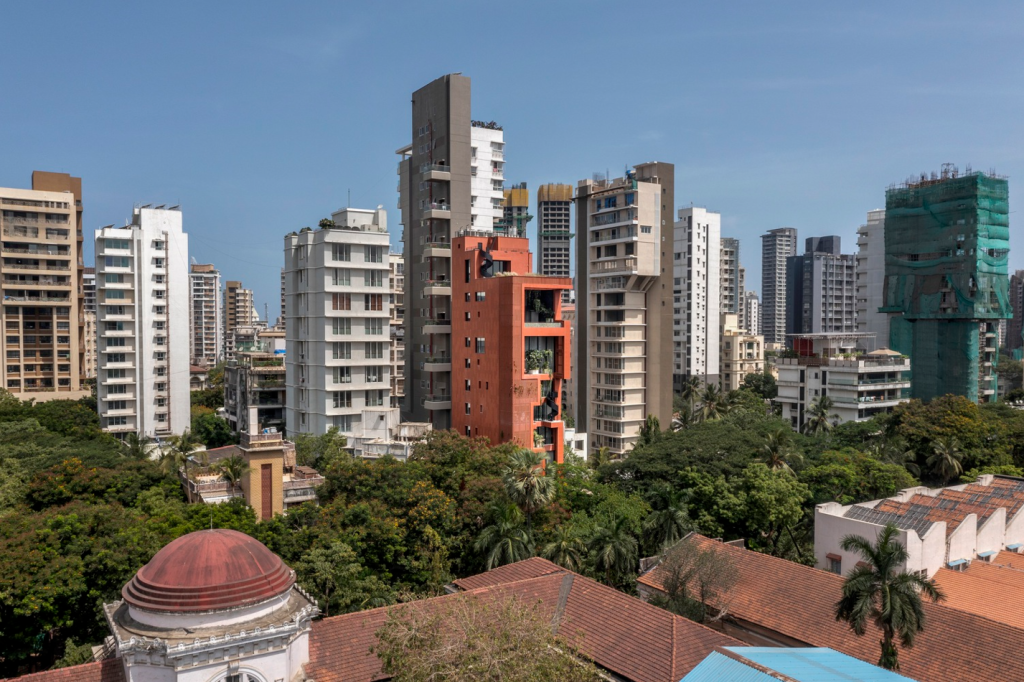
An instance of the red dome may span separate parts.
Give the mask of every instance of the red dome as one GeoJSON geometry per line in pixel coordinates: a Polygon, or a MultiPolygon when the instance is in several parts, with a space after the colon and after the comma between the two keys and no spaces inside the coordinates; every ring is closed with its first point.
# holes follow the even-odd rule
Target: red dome
{"type": "Polygon", "coordinates": [[[122,590],[122,596],[131,605],[145,610],[168,612],[199,612],[221,610],[253,605],[285,593],[295,582],[294,574],[279,557],[254,538],[234,530],[215,529],[194,532],[174,540],[158,552],[133,578],[122,590]]]}

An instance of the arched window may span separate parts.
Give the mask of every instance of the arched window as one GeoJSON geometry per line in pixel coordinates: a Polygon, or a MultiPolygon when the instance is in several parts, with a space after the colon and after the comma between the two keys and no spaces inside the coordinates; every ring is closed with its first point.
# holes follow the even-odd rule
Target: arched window
{"type": "Polygon", "coordinates": [[[210,682],[268,682],[263,676],[254,670],[245,668],[239,668],[216,677],[210,682]]]}

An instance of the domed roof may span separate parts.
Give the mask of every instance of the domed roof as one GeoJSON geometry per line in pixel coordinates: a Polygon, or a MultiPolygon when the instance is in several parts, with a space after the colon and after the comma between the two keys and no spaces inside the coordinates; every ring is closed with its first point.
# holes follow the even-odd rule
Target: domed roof
{"type": "Polygon", "coordinates": [[[254,538],[234,530],[214,529],[194,532],[178,538],[161,549],[122,589],[122,595],[127,603],[143,610],[182,613],[224,610],[257,604],[287,592],[295,582],[294,574],[279,557],[254,538]]]}

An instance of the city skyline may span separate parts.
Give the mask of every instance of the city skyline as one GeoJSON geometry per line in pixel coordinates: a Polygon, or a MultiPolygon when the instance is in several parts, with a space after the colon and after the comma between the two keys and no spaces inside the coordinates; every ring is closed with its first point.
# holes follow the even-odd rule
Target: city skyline
{"type": "MultiPolygon", "coordinates": [[[[618,178],[627,165],[656,160],[676,164],[678,209],[692,203],[722,214],[722,234],[746,242],[748,288],[760,281],[760,264],[752,247],[765,230],[794,225],[802,236],[836,234],[853,244],[866,211],[883,207],[885,187],[948,161],[1016,177],[1024,165],[1020,150],[1004,142],[1024,135],[1018,111],[1023,96],[1008,86],[1024,53],[1024,41],[1016,40],[1024,8],[1004,2],[964,30],[961,8],[930,7],[926,18],[911,9],[742,6],[731,11],[667,6],[619,26],[614,46],[603,32],[567,31],[584,7],[592,25],[612,22],[614,6],[534,4],[515,13],[485,6],[461,14],[400,3],[387,10],[316,5],[240,12],[229,6],[204,7],[201,16],[171,8],[116,6],[105,10],[66,4],[60,22],[43,21],[40,7],[15,5],[5,15],[20,29],[0,45],[5,64],[19,64],[0,79],[19,98],[2,103],[4,160],[0,186],[25,187],[32,169],[63,171],[84,179],[86,232],[129,218],[132,204],[180,204],[188,212],[197,260],[216,264],[225,277],[253,283],[260,314],[266,302],[274,320],[279,300],[274,273],[281,269],[281,235],[315,222],[344,206],[395,208],[395,149],[408,141],[408,93],[442,74],[461,71],[474,80],[474,115],[503,124],[510,151],[506,184],[574,183],[599,172],[618,178]],[[645,71],[637,85],[630,132],[596,145],[591,131],[616,129],[620,108],[584,107],[564,95],[566,79],[549,66],[580,57],[602,63],[602,79],[610,82],[635,71],[633,52],[612,52],[620,45],[644,45],[645,71]],[[529,30],[538,47],[510,62],[485,29],[499,19],[507,31],[529,30]],[[465,40],[449,44],[432,39],[443,22],[451,21],[465,40]],[[969,124],[951,102],[983,98],[989,106],[973,107],[969,124]],[[54,92],[68,93],[76,112],[52,105],[54,92]],[[530,97],[507,98],[508,86],[528,82],[530,97]],[[683,51],[673,39],[681,25],[694,25],[683,51]],[[45,37],[48,48],[29,61],[22,58],[45,37]],[[699,107],[678,92],[703,90],[699,107]],[[950,51],[947,38],[955,30],[959,47],[950,51]],[[545,22],[530,18],[543,10],[545,22]]],[[[1010,252],[1010,270],[1024,267],[1024,253],[1010,252]]],[[[397,227],[392,225],[392,246],[399,247],[397,227]]],[[[528,234],[536,251],[534,221],[528,234]]]]}

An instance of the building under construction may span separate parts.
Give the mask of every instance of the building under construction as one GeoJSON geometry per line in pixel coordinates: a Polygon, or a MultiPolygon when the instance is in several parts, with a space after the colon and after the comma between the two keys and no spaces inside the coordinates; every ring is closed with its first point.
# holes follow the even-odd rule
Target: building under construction
{"type": "Polygon", "coordinates": [[[886,190],[884,312],[890,314],[890,347],[911,357],[911,396],[925,401],[947,394],[963,395],[979,403],[995,400],[999,320],[1010,317],[1008,290],[1008,180],[990,173],[966,171],[963,175],[951,164],[944,165],[940,174],[923,175],[886,190]]]}

